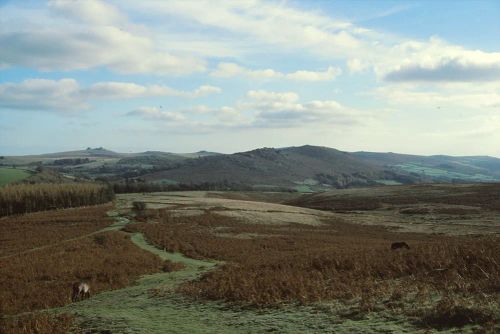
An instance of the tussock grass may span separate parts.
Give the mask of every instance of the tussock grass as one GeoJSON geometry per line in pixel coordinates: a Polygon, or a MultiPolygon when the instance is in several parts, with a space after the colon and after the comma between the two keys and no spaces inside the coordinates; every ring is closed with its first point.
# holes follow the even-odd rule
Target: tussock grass
{"type": "Polygon", "coordinates": [[[100,204],[111,201],[114,197],[112,189],[107,186],[102,184],[86,183],[73,183],[69,184],[30,184],[10,185],[0,188],[0,216],[4,216],[16,214],[23,214],[32,212],[73,207],[86,206],[100,204]]]}

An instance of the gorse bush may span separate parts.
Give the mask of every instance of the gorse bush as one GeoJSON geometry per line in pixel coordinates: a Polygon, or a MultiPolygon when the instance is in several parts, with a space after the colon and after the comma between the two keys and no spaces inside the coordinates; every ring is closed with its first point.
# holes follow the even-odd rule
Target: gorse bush
{"type": "Polygon", "coordinates": [[[30,185],[26,184],[16,185],[10,185],[0,188],[0,216],[5,216],[15,214],[21,214],[39,211],[93,205],[105,203],[113,200],[114,194],[111,188],[103,184],[83,183],[73,183],[71,184],[38,184],[30,185]]]}

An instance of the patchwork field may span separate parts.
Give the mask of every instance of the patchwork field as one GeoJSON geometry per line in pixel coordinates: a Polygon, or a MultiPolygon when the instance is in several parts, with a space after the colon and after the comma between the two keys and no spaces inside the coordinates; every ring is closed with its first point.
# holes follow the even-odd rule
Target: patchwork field
{"type": "Polygon", "coordinates": [[[498,201],[500,193],[498,186],[449,185],[445,186],[389,187],[337,191],[303,196],[287,193],[232,192],[183,192],[118,195],[114,205],[62,210],[0,219],[2,240],[0,252],[1,330],[7,333],[31,333],[30,328],[43,328],[36,333],[61,333],[79,331],[85,333],[340,333],[427,333],[431,332],[492,333],[500,331],[500,226],[498,201]],[[70,283],[83,279],[90,281],[94,291],[92,298],[76,303],[69,303],[70,283]],[[410,246],[409,250],[391,250],[391,243],[404,240],[410,246]]]}

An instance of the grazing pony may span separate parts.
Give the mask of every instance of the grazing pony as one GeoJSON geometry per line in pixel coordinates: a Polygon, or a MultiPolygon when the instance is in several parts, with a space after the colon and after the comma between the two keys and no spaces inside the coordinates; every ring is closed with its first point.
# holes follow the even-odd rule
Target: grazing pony
{"type": "Polygon", "coordinates": [[[88,283],[82,282],[77,282],[73,284],[72,289],[72,301],[74,302],[76,301],[85,299],[90,297],[90,287],[88,283]]]}
{"type": "Polygon", "coordinates": [[[409,245],[405,242],[395,242],[391,244],[391,249],[394,250],[401,249],[403,248],[410,249],[409,245]]]}

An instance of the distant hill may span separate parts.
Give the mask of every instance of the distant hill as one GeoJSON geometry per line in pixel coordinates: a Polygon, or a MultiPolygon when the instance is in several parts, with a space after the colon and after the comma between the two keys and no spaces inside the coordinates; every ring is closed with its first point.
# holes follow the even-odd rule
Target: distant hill
{"type": "Polygon", "coordinates": [[[384,178],[384,170],[379,166],[345,152],[330,148],[305,145],[301,147],[292,147],[280,149],[266,148],[226,155],[217,155],[188,160],[176,167],[143,176],[146,181],[155,182],[176,182],[187,183],[220,182],[239,183],[261,188],[276,186],[292,187],[304,190],[310,190],[319,187],[335,187],[358,186],[375,184],[374,179],[384,178]]]}
{"type": "Polygon", "coordinates": [[[72,151],[44,154],[39,155],[39,157],[46,158],[74,158],[97,157],[106,157],[111,158],[120,157],[122,154],[111,151],[101,147],[99,148],[88,148],[84,150],[72,151]]]}
{"type": "MultiPolygon", "coordinates": [[[[88,148],[83,150],[68,151],[35,155],[13,156],[7,156],[0,160],[0,163],[6,165],[22,165],[40,163],[49,163],[56,160],[69,159],[78,159],[101,160],[116,159],[117,162],[120,159],[129,159],[133,163],[140,163],[143,156],[147,160],[154,158],[164,158],[173,161],[180,161],[189,158],[195,158],[221,154],[214,152],[202,151],[191,153],[174,153],[158,151],[150,151],[135,153],[120,153],[109,150],[102,147],[96,148],[92,148],[88,148]]],[[[125,163],[128,161],[124,161],[121,163],[125,163]]]]}
{"type": "Polygon", "coordinates": [[[438,182],[449,183],[500,182],[500,159],[486,156],[455,157],[442,155],[424,156],[393,153],[359,152],[344,152],[331,148],[306,145],[298,147],[274,148],[265,148],[231,154],[223,154],[205,151],[190,153],[175,153],[156,151],[150,151],[135,153],[118,153],[102,148],[88,148],[84,150],[27,156],[4,157],[0,163],[6,166],[14,165],[31,167],[41,165],[67,175],[85,179],[100,179],[116,182],[131,180],[159,184],[181,184],[194,185],[201,184],[222,185],[223,190],[232,187],[227,185],[245,185],[243,188],[264,189],[288,188],[306,192],[331,189],[377,185],[413,184],[438,182]]]}
{"type": "Polygon", "coordinates": [[[393,170],[404,171],[411,173],[415,173],[432,179],[432,181],[464,181],[477,182],[500,181],[500,159],[487,156],[468,156],[458,157],[442,155],[424,156],[389,153],[357,152],[352,153],[352,154],[366,161],[385,168],[389,168],[393,170]]]}
{"type": "Polygon", "coordinates": [[[272,186],[278,186],[294,188],[300,191],[309,191],[381,184],[406,184],[436,182],[500,182],[500,159],[489,157],[454,157],[441,155],[437,156],[424,156],[389,153],[357,152],[351,153],[325,147],[305,145],[300,147],[266,148],[226,155],[217,155],[187,160],[173,167],[142,176],[147,182],[174,182],[198,184],[203,182],[222,183],[237,183],[250,185],[256,188],[265,189],[272,186]]]}

